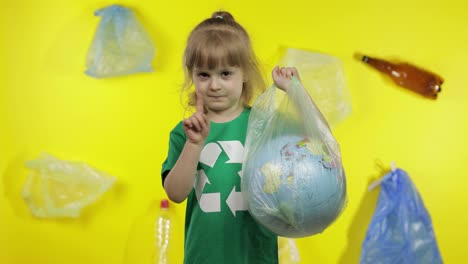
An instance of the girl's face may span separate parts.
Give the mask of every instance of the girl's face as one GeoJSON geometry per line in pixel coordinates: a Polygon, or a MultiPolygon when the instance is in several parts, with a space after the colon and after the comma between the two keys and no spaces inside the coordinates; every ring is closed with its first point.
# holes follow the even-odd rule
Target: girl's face
{"type": "Polygon", "coordinates": [[[242,69],[240,67],[230,66],[218,66],[212,70],[206,67],[198,68],[197,66],[193,71],[192,78],[196,91],[202,96],[204,105],[208,112],[208,116],[226,117],[227,120],[232,116],[234,117],[243,110],[243,103],[241,100],[244,78],[242,69]]]}

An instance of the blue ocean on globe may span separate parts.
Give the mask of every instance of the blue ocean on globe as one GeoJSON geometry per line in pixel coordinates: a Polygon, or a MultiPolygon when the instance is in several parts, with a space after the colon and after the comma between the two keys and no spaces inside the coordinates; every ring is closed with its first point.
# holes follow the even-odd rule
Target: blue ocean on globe
{"type": "Polygon", "coordinates": [[[261,146],[246,160],[243,181],[243,189],[250,212],[257,221],[278,235],[288,237],[303,237],[320,233],[328,227],[341,213],[346,203],[346,182],[339,153],[332,153],[322,141],[300,136],[280,136],[261,146]]]}

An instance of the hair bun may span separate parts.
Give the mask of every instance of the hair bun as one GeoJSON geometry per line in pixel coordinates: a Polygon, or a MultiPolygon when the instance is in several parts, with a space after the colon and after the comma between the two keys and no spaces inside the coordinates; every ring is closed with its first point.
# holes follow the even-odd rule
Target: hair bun
{"type": "Polygon", "coordinates": [[[214,18],[219,19],[223,19],[227,21],[234,21],[234,19],[232,15],[228,12],[224,11],[216,11],[218,12],[214,12],[211,17],[214,18]]]}

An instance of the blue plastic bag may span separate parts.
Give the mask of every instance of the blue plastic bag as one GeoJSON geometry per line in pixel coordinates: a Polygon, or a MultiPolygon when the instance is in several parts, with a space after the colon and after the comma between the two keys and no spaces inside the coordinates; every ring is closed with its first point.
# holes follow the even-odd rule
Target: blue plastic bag
{"type": "Polygon", "coordinates": [[[101,16],[101,20],[99,24],[92,43],[87,55],[87,69],[85,73],[90,76],[98,78],[125,75],[140,72],[152,72],[151,62],[155,54],[155,48],[150,38],[136,18],[130,10],[121,6],[113,5],[99,10],[95,12],[95,16],[101,16]]]}
{"type": "Polygon", "coordinates": [[[363,245],[360,264],[430,264],[443,263],[437,245],[429,213],[428,213],[418,192],[406,172],[400,169],[396,169],[384,176],[381,183],[381,189],[375,213],[367,231],[363,245]]]}

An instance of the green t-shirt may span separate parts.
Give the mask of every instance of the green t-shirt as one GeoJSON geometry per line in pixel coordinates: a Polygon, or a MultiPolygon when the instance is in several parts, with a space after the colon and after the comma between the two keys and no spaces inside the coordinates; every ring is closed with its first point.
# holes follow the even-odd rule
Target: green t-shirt
{"type": "MultiPolygon", "coordinates": [[[[272,233],[257,223],[248,212],[241,193],[241,184],[243,153],[250,108],[246,108],[239,116],[230,122],[222,123],[211,123],[210,131],[199,161],[198,170],[193,189],[188,198],[187,202],[185,228],[185,255],[184,263],[189,264],[274,264],[278,263],[277,236],[272,233]]],[[[168,156],[163,164],[162,169],[163,181],[178,159],[186,140],[181,122],[171,131],[168,156]]]]}

